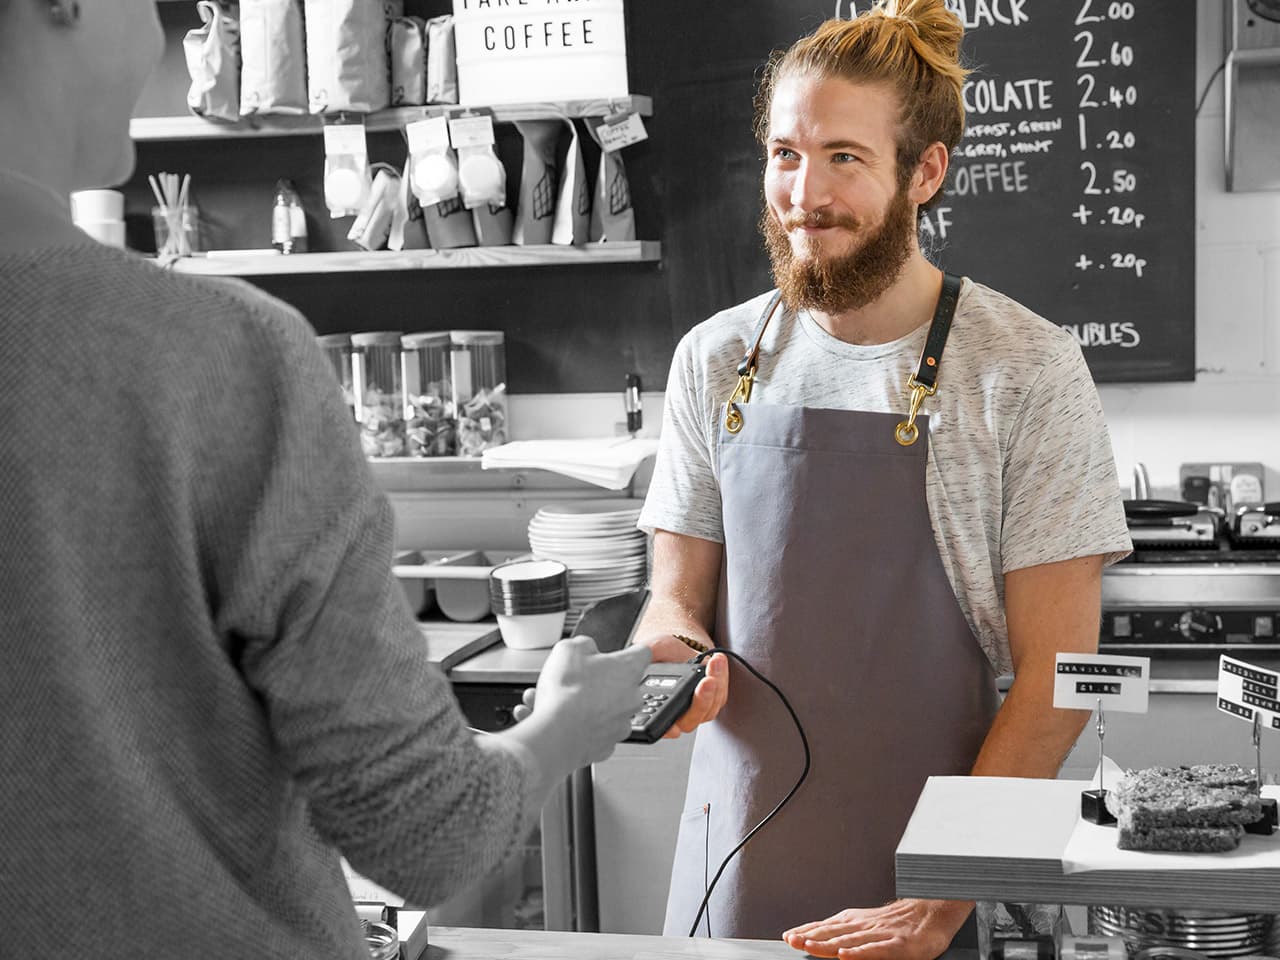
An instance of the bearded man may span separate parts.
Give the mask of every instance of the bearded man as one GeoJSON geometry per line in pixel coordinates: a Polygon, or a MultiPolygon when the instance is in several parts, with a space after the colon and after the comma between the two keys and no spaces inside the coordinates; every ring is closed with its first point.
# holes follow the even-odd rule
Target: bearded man
{"type": "Polygon", "coordinates": [[[636,635],[660,661],[683,661],[709,646],[738,654],[785,693],[808,737],[811,764],[801,788],[738,850],[801,776],[806,760],[791,717],[776,694],[723,653],[713,654],[692,706],[673,735],[698,729],[668,900],[666,934],[782,939],[812,956],[926,960],[942,953],[965,923],[972,904],[895,898],[892,856],[924,782],[931,775],[1054,777],[1088,717],[1051,708],[1055,653],[1097,650],[1102,568],[1130,550],[1111,447],[1094,384],[1072,336],[975,279],[946,276],[920,252],[917,218],[941,196],[950,154],[963,133],[961,25],[940,0],[889,0],[855,19],[829,21],[770,62],[758,100],[758,132],[765,151],[763,231],[778,289],[712,316],[681,339],[669,374],[660,453],[640,523],[654,534],[653,598],[636,635]],[[1015,676],[1002,704],[996,676],[1015,676]]]}

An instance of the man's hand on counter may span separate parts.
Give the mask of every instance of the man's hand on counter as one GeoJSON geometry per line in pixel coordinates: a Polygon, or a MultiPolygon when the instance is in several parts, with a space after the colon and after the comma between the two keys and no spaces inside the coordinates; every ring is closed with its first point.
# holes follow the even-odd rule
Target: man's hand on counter
{"type": "Polygon", "coordinates": [[[960,901],[898,899],[880,907],[861,909],[847,909],[827,919],[801,925],[785,932],[781,938],[792,947],[815,957],[857,960],[933,960],[943,954],[971,911],[974,904],[960,901]]]}

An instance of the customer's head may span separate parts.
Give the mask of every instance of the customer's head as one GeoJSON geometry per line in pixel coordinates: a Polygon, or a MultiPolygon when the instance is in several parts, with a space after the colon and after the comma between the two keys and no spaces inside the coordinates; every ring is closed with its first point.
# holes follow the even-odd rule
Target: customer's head
{"type": "MultiPolygon", "coordinates": [[[[968,71],[958,62],[964,26],[941,0],[881,0],[872,9],[850,20],[830,19],[771,60],[763,77],[756,105],[756,132],[762,144],[767,140],[770,108],[778,82],[786,77],[840,78],[860,85],[883,85],[893,90],[898,105],[897,175],[904,183],[929,144],[940,141],[950,153],[962,137],[965,115],[960,89],[968,71]]],[[[921,206],[928,208],[941,198],[941,190],[921,206]]]]}
{"type": "Polygon", "coordinates": [[[133,170],[134,156],[128,128],[134,105],[162,50],[163,36],[155,0],[0,0],[0,121],[6,134],[0,140],[0,166],[10,166],[61,190],[110,185],[124,181],[133,170]]]}

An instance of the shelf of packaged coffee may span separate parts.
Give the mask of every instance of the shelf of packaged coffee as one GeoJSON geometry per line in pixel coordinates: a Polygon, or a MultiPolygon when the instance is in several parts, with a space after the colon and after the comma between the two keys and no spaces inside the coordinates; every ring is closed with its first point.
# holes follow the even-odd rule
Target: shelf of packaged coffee
{"type": "Polygon", "coordinates": [[[661,260],[661,244],[657,241],[595,243],[579,246],[547,245],[517,245],[394,251],[355,251],[297,254],[288,256],[265,253],[219,256],[195,256],[172,261],[165,265],[178,273],[221,276],[252,276],[500,267],[570,266],[590,264],[655,262],[661,260]]]}
{"type": "MultiPolygon", "coordinates": [[[[652,116],[652,98],[644,95],[631,95],[626,97],[523,104],[508,104],[488,106],[443,104],[392,108],[364,115],[348,114],[350,118],[362,118],[368,132],[400,130],[412,121],[437,116],[468,112],[492,115],[495,122],[595,117],[633,111],[643,116],[652,116]]],[[[316,115],[293,116],[271,115],[248,117],[236,123],[213,121],[193,115],[133,118],[129,127],[134,141],[169,141],[314,135],[322,130],[326,118],[316,115]]]]}
{"type": "MultiPolygon", "coordinates": [[[[1183,855],[1109,850],[1106,868],[1068,870],[1066,856],[1080,817],[1081,792],[1091,784],[1079,781],[973,777],[930,777],[895,853],[896,894],[904,897],[1073,904],[1100,904],[1135,908],[1275,911],[1280,901],[1280,836],[1245,836],[1239,849],[1229,853],[1183,855]]],[[[1264,795],[1273,796],[1272,787],[1264,787],[1264,795]]],[[[1115,830],[1085,824],[1091,830],[1115,830]]]]}

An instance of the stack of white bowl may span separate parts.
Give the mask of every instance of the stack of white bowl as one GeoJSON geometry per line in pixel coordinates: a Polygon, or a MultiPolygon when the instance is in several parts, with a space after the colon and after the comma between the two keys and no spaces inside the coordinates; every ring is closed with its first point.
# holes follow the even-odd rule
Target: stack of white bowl
{"type": "Polygon", "coordinates": [[[641,588],[647,581],[647,536],[636,527],[641,505],[637,500],[590,500],[548,505],[540,508],[529,523],[529,541],[534,556],[541,559],[558,560],[568,567],[569,605],[564,629],[572,631],[584,608],[592,602],[641,588]]]}
{"type": "Polygon", "coordinates": [[[125,247],[124,196],[119,191],[106,189],[76,191],[70,195],[71,210],[73,222],[83,231],[101,243],[120,248],[125,247]]]}

